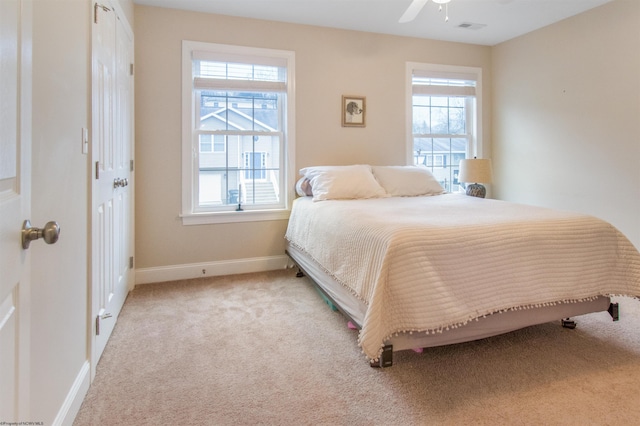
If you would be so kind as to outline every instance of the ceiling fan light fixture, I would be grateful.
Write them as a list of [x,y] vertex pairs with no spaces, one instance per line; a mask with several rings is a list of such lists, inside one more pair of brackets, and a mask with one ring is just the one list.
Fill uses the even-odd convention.
[[445,22],[447,22],[449,21],[448,10],[448,3],[452,0],[432,0],[434,3],[439,4],[439,12],[443,11],[442,10],[442,5],[444,4],[446,9],[445,14]]
[[[400,18],[398,22],[401,23],[406,23],[414,20],[428,1],[429,0],[412,0],[411,4]],[[439,11],[442,11],[442,5],[445,5],[446,10],[445,15],[445,22],[448,22],[449,19],[448,14],[448,4],[452,0],[431,0],[435,3],[439,5]]]

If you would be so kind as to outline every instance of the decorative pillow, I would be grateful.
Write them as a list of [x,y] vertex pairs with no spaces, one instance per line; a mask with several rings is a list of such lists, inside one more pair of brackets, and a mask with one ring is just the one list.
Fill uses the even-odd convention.
[[373,166],[372,169],[375,177],[388,194],[392,196],[407,196],[436,195],[444,193],[444,189],[429,170],[425,167],[415,166]]
[[370,165],[352,165],[350,166],[328,166],[308,167],[300,170],[300,174],[309,179],[313,194],[313,200],[317,201],[335,199],[359,199],[384,197],[388,196],[385,191],[376,180],[373,176]]
[[307,196],[311,196],[313,195],[312,190],[309,179],[305,178],[307,177],[302,177],[297,181],[296,186],[296,193],[300,196],[302,197]]

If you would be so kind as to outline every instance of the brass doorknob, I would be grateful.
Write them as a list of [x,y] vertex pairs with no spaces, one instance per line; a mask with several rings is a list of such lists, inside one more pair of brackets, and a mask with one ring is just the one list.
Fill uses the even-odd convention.
[[57,222],[53,221],[48,222],[43,228],[33,228],[29,220],[25,220],[23,223],[22,232],[22,245],[23,249],[28,249],[31,241],[33,241],[41,238],[48,244],[53,244],[57,242],[60,234],[60,227]]

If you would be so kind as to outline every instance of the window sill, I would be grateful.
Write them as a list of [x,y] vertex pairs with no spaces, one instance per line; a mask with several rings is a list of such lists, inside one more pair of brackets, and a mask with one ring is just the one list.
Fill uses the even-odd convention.
[[191,225],[215,224],[230,223],[253,222],[265,221],[284,220],[289,220],[290,210],[249,210],[240,212],[217,212],[195,213],[181,214],[180,217],[184,226]]

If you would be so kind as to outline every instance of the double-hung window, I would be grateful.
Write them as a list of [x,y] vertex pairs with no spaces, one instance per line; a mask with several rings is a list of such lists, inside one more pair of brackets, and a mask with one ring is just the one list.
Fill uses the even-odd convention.
[[182,219],[185,224],[232,222],[283,219],[287,217],[294,185],[292,165],[294,148],[293,137],[293,91],[294,53],[289,51],[252,48],[188,41],[183,41],[183,117],[182,168],[183,174]]
[[407,71],[410,105],[408,109],[410,120],[410,134],[408,151],[412,157],[407,160],[411,164],[427,166],[447,191],[457,191],[459,183],[458,178],[460,160],[482,155],[482,146],[480,138],[481,72],[480,68],[446,66],[416,63],[407,63]]

